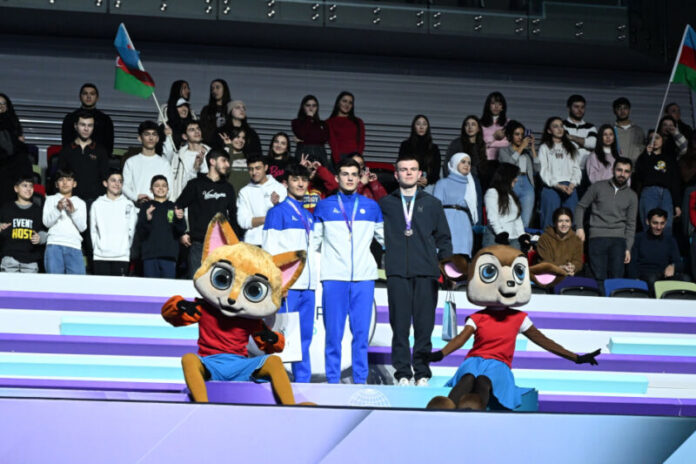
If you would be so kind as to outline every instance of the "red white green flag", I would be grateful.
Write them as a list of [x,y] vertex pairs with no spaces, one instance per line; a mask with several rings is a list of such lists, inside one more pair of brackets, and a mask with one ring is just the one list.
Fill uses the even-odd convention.
[[154,81],[150,75],[145,70],[139,58],[139,53],[135,48],[126,30],[125,26],[120,24],[114,44],[119,54],[116,61],[115,89],[129,94],[139,96],[143,98],[148,98],[153,94],[155,87]]
[[696,33],[690,25],[687,25],[678,55],[675,61],[670,82],[677,83],[682,83],[688,85],[692,90],[696,91]]

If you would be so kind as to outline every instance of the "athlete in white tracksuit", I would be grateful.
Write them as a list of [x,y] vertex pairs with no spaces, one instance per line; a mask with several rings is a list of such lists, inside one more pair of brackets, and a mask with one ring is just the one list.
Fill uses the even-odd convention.
[[340,382],[341,347],[346,317],[350,317],[350,325],[353,338],[352,345],[353,380],[357,384],[366,383],[368,371],[367,355],[369,331],[374,295],[374,281],[377,277],[377,265],[370,251],[370,247],[373,237],[384,246],[383,220],[381,210],[375,201],[355,193],[359,182],[359,165],[351,158],[338,163],[336,180],[339,184],[339,192],[319,202],[314,210],[316,235],[321,238],[321,265],[320,277],[323,287],[323,310],[326,333],[325,354],[326,377],[329,383]]

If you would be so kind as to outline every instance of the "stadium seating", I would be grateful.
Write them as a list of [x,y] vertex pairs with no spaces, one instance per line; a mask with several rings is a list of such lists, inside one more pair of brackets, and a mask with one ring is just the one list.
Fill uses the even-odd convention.
[[634,298],[650,298],[650,293],[647,283],[641,280],[633,279],[606,279],[603,284],[605,296],[611,297]]
[[683,299],[696,300],[696,283],[677,281],[672,281],[666,280],[664,281],[659,281],[655,282],[655,290],[656,298],[661,299]]
[[554,287],[554,293],[558,295],[598,296],[601,296],[599,285],[597,281],[591,278],[584,277],[568,276],[561,282]]

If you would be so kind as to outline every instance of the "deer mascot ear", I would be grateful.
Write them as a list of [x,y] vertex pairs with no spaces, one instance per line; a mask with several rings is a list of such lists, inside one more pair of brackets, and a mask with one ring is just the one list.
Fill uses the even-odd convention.
[[273,261],[277,267],[281,270],[282,282],[282,295],[286,295],[287,291],[295,282],[299,277],[303,271],[306,259],[306,252],[302,250],[278,254],[273,256]]
[[459,254],[453,254],[451,257],[441,260],[439,264],[442,275],[449,280],[457,282],[468,280],[469,257],[467,255]]
[[202,255],[202,262],[204,262],[207,256],[216,249],[222,246],[229,245],[233,245],[239,243],[239,241],[231,226],[223,214],[218,213],[211,219],[206,233]]
[[540,287],[545,288],[554,286],[563,280],[568,274],[561,268],[551,263],[543,262],[530,267],[530,277],[533,282]]

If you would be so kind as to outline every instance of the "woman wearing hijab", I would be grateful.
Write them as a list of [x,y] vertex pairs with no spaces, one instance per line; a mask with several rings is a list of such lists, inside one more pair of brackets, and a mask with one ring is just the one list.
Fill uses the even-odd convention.
[[442,202],[445,213],[452,235],[453,253],[465,254],[471,256],[473,244],[473,226],[478,220],[478,195],[476,189],[476,184],[471,173],[471,158],[468,154],[460,152],[453,155],[448,163],[449,175],[445,178],[438,180],[432,194]]

